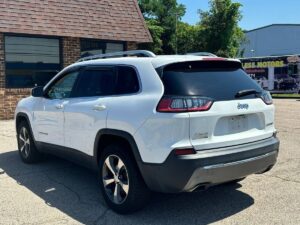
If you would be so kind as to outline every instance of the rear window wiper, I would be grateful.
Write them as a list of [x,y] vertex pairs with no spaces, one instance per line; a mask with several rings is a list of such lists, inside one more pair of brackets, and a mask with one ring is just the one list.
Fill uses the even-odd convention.
[[262,93],[254,89],[247,89],[245,90],[241,90],[236,93],[235,98],[239,98],[245,96],[251,95],[253,94],[258,95],[256,94],[260,94]]

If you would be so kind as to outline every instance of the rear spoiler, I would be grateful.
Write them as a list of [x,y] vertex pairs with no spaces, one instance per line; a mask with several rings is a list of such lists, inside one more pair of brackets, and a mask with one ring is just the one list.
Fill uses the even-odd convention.
[[163,71],[183,71],[204,70],[220,70],[224,69],[228,70],[235,69],[242,69],[242,63],[238,60],[227,59],[218,57],[213,57],[209,58],[203,58],[202,60],[194,61],[190,61],[178,62],[165,65],[158,68],[156,70],[161,77],[163,73]]

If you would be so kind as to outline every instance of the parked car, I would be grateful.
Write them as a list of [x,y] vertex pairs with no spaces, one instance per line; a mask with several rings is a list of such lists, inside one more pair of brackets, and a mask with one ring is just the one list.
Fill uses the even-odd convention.
[[276,80],[275,79],[274,85],[276,90],[285,90],[283,91],[292,90],[298,90],[299,86],[298,88],[298,84],[296,80],[297,79],[295,79],[291,77],[287,77],[287,78]]
[[189,192],[227,182],[237,182],[250,174],[263,173],[271,169],[277,159],[279,144],[274,126],[274,107],[270,93],[264,90],[243,71],[240,61],[212,56],[157,56],[147,51],[129,51],[125,52],[87,57],[69,66],[59,73],[44,87],[35,87],[32,91],[32,96],[24,99],[18,103],[15,114],[18,146],[21,159],[26,163],[39,162],[43,153],[58,155],[98,171],[100,189],[107,204],[118,213],[129,213],[139,209],[146,204],[152,191],[170,193]]

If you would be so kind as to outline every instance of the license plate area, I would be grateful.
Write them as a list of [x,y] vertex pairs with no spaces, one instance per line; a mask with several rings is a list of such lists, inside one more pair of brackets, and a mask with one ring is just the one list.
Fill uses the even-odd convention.
[[245,131],[249,130],[248,129],[248,120],[246,115],[240,115],[238,116],[233,116],[228,118],[228,133],[231,134],[237,133]]

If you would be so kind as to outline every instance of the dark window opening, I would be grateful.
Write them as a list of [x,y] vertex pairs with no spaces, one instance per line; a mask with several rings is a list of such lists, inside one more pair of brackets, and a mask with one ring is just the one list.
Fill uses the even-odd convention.
[[11,88],[30,88],[36,86],[43,86],[61,70],[60,45],[59,39],[51,38],[26,37],[16,36],[5,36],[5,56],[6,78],[6,87]]
[[122,42],[109,42],[100,40],[90,39],[81,39],[81,57],[86,57],[98,54],[110,53],[115,52],[124,51],[125,47],[124,43]]
[[80,76],[76,90],[74,92],[74,97],[82,97],[105,96],[115,95],[128,94],[135,93],[139,91],[139,84],[136,72],[133,68],[124,66],[116,66],[118,67],[89,68],[83,71]]
[[74,97],[86,97],[99,96],[112,95],[114,92],[115,81],[115,77],[116,77],[114,72],[112,69],[108,68],[107,69],[103,68],[104,69],[88,69],[82,72],[79,80],[78,85],[74,94]]
[[[262,90],[255,81],[250,78],[241,68],[240,63],[230,62],[208,62],[202,61],[204,62],[192,62],[178,63],[167,66],[160,72],[160,75],[165,87],[165,95],[180,96],[202,96],[211,98],[216,101],[229,100],[233,100],[238,92],[242,90],[253,89],[261,93]],[[257,97],[254,95],[250,95],[241,98],[252,98]]]
[[135,93],[139,91],[139,83],[136,72],[132,67],[120,66],[118,68],[117,79],[116,90],[115,94],[128,94]]

